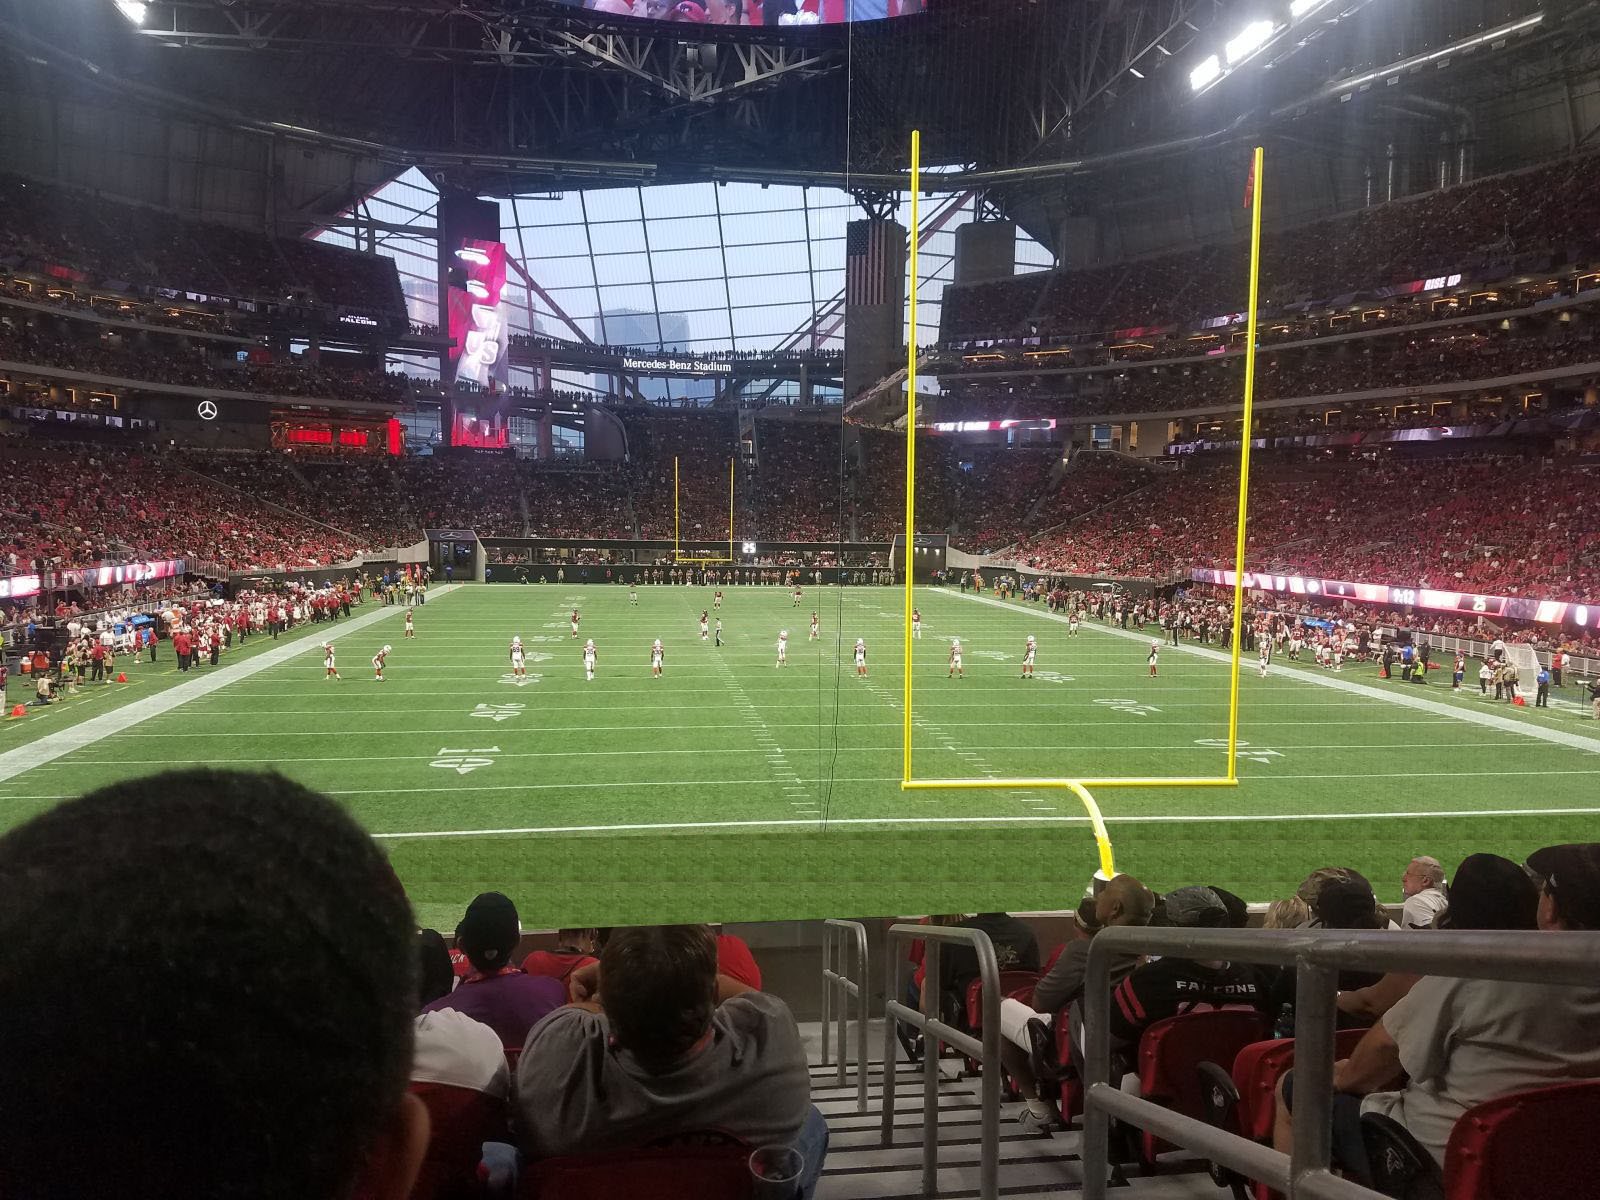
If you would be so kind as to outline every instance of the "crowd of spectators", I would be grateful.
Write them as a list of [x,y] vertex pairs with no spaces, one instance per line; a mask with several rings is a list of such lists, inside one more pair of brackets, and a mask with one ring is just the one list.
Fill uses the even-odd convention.
[[842,428],[837,420],[823,421],[756,420],[756,465],[740,473],[740,511],[749,537],[770,541],[838,541],[842,536],[843,492]]
[[[1600,329],[1585,322],[1503,332],[1477,326],[1275,352],[1269,348],[1259,357],[1256,396],[1259,401],[1309,397],[1332,397],[1378,389],[1410,388],[1543,372],[1594,361],[1600,354]],[[1233,355],[1159,367],[1131,368],[1115,373],[1019,377],[1004,386],[955,380],[937,402],[940,420],[1099,416],[1205,408],[1238,408],[1243,402],[1243,357]]]
[[[1347,469],[1315,473],[1264,470],[1251,478],[1249,565],[1280,573],[1506,595],[1528,595],[1595,602],[1600,599],[1600,504],[1596,467],[1503,456],[1476,456],[1415,461],[1364,461]],[[1095,517],[1025,541],[1017,550],[1017,561],[1044,571],[1145,578],[1170,578],[1196,566],[1232,566],[1238,476],[1232,468],[1186,470],[1164,475]]]
[[[1591,251],[1596,243],[1592,217],[1600,205],[1600,180],[1587,157],[1576,157],[1534,170],[1495,177],[1378,206],[1284,232],[1268,240],[1262,265],[1263,304],[1268,307],[1311,301],[1458,272],[1520,256]],[[1235,242],[1107,266],[1030,274],[1016,279],[949,289],[942,316],[945,340],[1029,332],[1092,331],[1168,325],[1240,311],[1245,307],[1247,257]]]
[[171,289],[224,297],[282,302],[300,294],[318,303],[404,319],[405,306],[395,265],[391,259],[300,238],[276,238],[223,225],[191,221],[157,209],[115,201],[93,193],[0,174],[0,258],[16,258],[130,286]]
[[[0,967],[0,994],[18,1019],[0,1043],[0,1174],[9,1192],[62,1199],[99,1193],[114,1174],[128,1196],[405,1200],[421,1172],[429,1195],[477,1193],[479,1166],[516,1172],[516,1159],[603,1153],[714,1129],[756,1145],[789,1144],[804,1161],[794,1192],[809,1200],[826,1156],[828,1129],[814,1105],[800,1029],[785,1002],[763,991],[760,967],[743,940],[706,925],[569,931],[554,952],[522,956],[519,912],[505,894],[487,891],[467,905],[449,949],[437,931],[418,931],[410,904],[382,850],[339,805],[279,776],[203,771],[158,775],[114,785],[53,809],[0,837],[0,877],[8,896],[0,929],[34,968]],[[100,961],[121,980],[115,989],[38,982],[36,965],[60,939],[94,930]],[[240,1017],[239,979],[249,979],[250,1019]],[[171,1081],[155,1104],[147,1093],[152,1077]],[[196,1144],[231,1147],[227,1155],[194,1155]],[[62,1049],[115,1043],[116,1055]],[[93,1027],[94,1042],[68,1035]]]
[[190,558],[235,570],[320,566],[349,560],[361,547],[345,535],[243,492],[217,486],[185,470],[183,460],[148,450],[103,446],[89,447],[0,438],[0,476],[6,483],[0,507],[15,512],[0,556],[23,565],[42,561],[49,569],[142,559]]
[[628,435],[633,504],[640,538],[673,538],[675,531],[675,459],[677,464],[677,518],[683,539],[725,540],[729,537],[731,465],[738,453],[738,420],[729,412],[661,413],[627,409],[621,413]]
[[[0,1174],[16,1193],[62,1199],[97,1193],[112,1175],[137,1180],[129,1195],[403,1199],[422,1175],[428,1195],[504,1182],[551,1157],[609,1154],[717,1131],[753,1146],[788,1145],[800,1159],[789,1193],[810,1200],[828,1153],[829,1129],[814,1104],[801,1029],[743,940],[711,925],[560,930],[552,947],[525,952],[521,913],[507,894],[485,891],[467,905],[450,941],[418,923],[384,852],[341,806],[282,777],[202,769],[116,783],[37,815],[0,837],[0,935],[13,950],[0,961],[0,994],[14,1019],[0,1028]],[[1388,1114],[1438,1163],[1454,1126],[1474,1105],[1526,1089],[1600,1077],[1600,996],[1593,987],[1343,971],[1332,1021],[1357,1039],[1334,1073],[1334,1166],[1361,1183],[1372,1180],[1356,1122],[1362,1112]],[[1449,867],[1426,853],[1391,861],[1397,921],[1370,880],[1350,866],[1320,866],[1266,908],[1265,928],[1347,932],[1393,930],[1409,937],[1591,933],[1600,927],[1600,844],[1563,844],[1536,849],[1523,862],[1478,852]],[[1047,955],[1031,925],[1004,912],[935,916],[929,922],[984,932],[1001,968],[1035,972],[1036,983],[1002,1002],[1003,1063],[1021,1095],[1024,1133],[1063,1127],[1070,1118],[1041,1084],[1083,1074],[1081,1030],[1090,946],[1105,928],[1245,929],[1255,922],[1244,899],[1212,883],[1154,889],[1123,872],[1084,892],[1066,942]],[[1131,1070],[1146,1030],[1200,1006],[1255,1010],[1263,1038],[1294,1031],[1295,969],[1169,953],[1115,958],[1109,1014],[1114,1079]],[[931,973],[922,943],[911,944],[913,1000],[963,1026],[967,984],[980,973],[976,953],[953,946]],[[37,967],[94,929],[96,962],[117,988],[87,988],[69,974]],[[1272,1142],[1286,1153],[1293,1135],[1294,1087],[1277,1085]],[[252,1020],[239,1019],[239,980],[248,978]],[[195,1156],[196,1137],[231,1152]],[[152,1105],[151,1078],[171,1083]]]
[[1027,528],[1038,526],[1026,519],[1045,494],[1050,473],[1061,461],[1060,447],[1021,448],[985,447],[970,451],[970,467],[964,463],[956,476],[952,505],[960,529],[954,540],[962,549],[979,554],[991,553],[1017,540]]
[[133,337],[102,326],[79,323],[49,327],[39,322],[0,319],[0,359],[151,383],[289,396],[346,399],[400,405],[410,386],[404,374],[332,365],[329,359],[315,360],[303,355],[284,361],[260,362],[221,361],[209,355],[205,344],[181,339]]
[[208,308],[187,301],[182,304],[141,300],[94,292],[82,295],[64,288],[48,291],[43,287],[0,273],[0,299],[8,298],[48,307],[69,313],[90,314],[101,317],[203,333],[243,336],[236,314],[224,309]]
[[424,528],[472,528],[485,537],[627,538],[634,535],[626,516],[625,479],[616,470],[551,467],[502,456],[473,456],[466,460],[447,456],[297,459],[275,452],[196,452],[184,456],[184,465],[249,494],[270,497],[275,503],[308,515],[325,514],[367,549],[409,545],[420,539]]
[[[860,431],[860,470],[851,486],[856,537],[859,541],[888,542],[904,529],[906,443],[904,434],[864,426]],[[944,532],[950,530],[955,514],[953,506],[958,471],[956,447],[948,438],[918,437],[916,447],[916,520],[918,532]]]

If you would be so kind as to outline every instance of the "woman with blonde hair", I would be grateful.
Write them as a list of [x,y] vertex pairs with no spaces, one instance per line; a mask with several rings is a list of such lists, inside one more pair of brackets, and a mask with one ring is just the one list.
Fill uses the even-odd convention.
[[1273,901],[1267,908],[1262,927],[1266,929],[1296,929],[1310,924],[1311,910],[1306,901],[1297,896],[1293,896]]

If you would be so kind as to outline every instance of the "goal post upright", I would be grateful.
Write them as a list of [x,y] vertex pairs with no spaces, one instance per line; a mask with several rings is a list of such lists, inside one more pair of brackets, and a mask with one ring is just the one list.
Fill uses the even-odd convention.
[[910,153],[911,213],[909,236],[909,328],[907,332],[907,411],[905,463],[905,531],[903,561],[905,576],[903,646],[904,691],[903,708],[903,786],[910,786],[912,779],[912,616],[914,608],[914,583],[916,423],[917,333],[918,244],[920,232],[920,130],[912,130]]
[[1237,755],[1244,577],[1247,540],[1248,499],[1253,433],[1253,412],[1257,354],[1261,242],[1264,184],[1264,148],[1257,146],[1253,152],[1250,180],[1250,194],[1252,205],[1246,354],[1235,545],[1235,574],[1231,631],[1230,686],[1227,748],[1227,773],[1230,780],[1237,780]]

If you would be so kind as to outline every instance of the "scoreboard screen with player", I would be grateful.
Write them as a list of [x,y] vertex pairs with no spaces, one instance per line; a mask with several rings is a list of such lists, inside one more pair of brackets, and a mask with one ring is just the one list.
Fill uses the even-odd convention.
[[[1501,596],[1264,573],[1246,572],[1243,584],[1246,588],[1313,598],[1320,597],[1454,613],[1467,616],[1502,617],[1551,624],[1570,624],[1584,629],[1600,622],[1600,606],[1568,601]],[[1194,581],[1230,586],[1235,583],[1235,571],[1195,567],[1189,574]]]

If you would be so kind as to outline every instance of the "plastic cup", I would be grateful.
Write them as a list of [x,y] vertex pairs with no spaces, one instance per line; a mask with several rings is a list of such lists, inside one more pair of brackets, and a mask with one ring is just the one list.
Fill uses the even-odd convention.
[[795,1200],[800,1190],[800,1181],[805,1165],[804,1156],[793,1146],[785,1144],[772,1144],[756,1148],[749,1157],[749,1168],[752,1176],[754,1200]]

